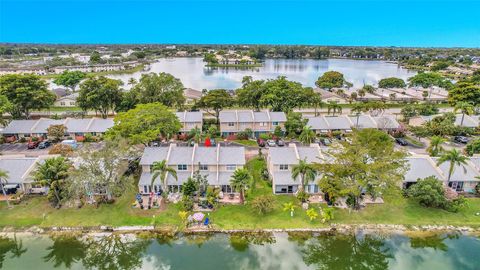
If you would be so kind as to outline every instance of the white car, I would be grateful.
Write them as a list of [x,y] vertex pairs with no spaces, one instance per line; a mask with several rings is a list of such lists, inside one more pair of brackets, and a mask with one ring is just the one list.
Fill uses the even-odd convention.
[[270,147],[275,147],[276,145],[275,141],[273,140],[267,140],[267,145]]

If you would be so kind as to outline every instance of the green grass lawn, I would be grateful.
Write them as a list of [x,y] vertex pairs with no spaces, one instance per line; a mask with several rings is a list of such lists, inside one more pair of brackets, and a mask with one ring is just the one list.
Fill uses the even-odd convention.
[[[79,209],[71,208],[53,209],[48,203],[45,197],[34,197],[26,200],[12,209],[7,209],[5,203],[0,203],[0,227],[10,226],[17,227],[39,226],[43,227],[62,226],[92,226],[107,225],[111,226],[144,225],[155,225],[160,228],[183,228],[178,213],[182,208],[180,204],[169,204],[166,210],[162,211],[157,209],[148,210],[132,209],[130,204],[133,202],[136,191],[133,187],[112,205],[102,205],[98,208],[88,205]],[[215,228],[228,229],[320,228],[328,226],[317,220],[312,222],[308,218],[305,211],[301,209],[299,201],[293,196],[285,195],[272,195],[272,188],[268,182],[262,180],[261,172],[266,164],[262,161],[255,158],[246,164],[255,179],[255,186],[248,189],[245,205],[226,205],[220,206],[209,215]],[[343,224],[392,224],[415,225],[448,225],[480,227],[480,216],[475,216],[475,212],[480,212],[480,198],[468,198],[469,206],[458,213],[453,213],[438,209],[425,208],[398,195],[385,195],[385,203],[380,205],[370,205],[359,211],[353,211],[336,209],[334,213],[335,217],[332,223]],[[265,215],[258,215],[251,207],[249,203],[256,196],[275,196],[275,207],[274,211]],[[294,217],[290,217],[289,212],[282,211],[285,202],[294,202],[297,206]],[[314,207],[326,207],[326,205],[310,205]]]
[[234,142],[247,146],[258,146],[256,141],[252,140],[234,140]]

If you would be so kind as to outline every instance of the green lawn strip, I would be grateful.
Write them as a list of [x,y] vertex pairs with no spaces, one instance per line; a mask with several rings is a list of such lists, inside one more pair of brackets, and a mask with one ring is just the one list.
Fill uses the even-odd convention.
[[258,146],[256,141],[252,140],[234,140],[234,142],[247,146]]

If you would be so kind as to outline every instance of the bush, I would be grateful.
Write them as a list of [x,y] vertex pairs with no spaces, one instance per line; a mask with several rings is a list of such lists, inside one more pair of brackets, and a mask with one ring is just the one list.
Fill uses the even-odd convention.
[[480,183],[478,183],[475,188],[476,193],[479,195],[480,195]]
[[305,202],[309,199],[310,195],[303,190],[299,190],[301,191],[298,191],[296,196],[301,202]]
[[259,138],[263,140],[267,140],[271,138],[270,134],[264,133],[263,133],[259,135]]
[[426,207],[445,208],[446,204],[445,191],[442,183],[437,177],[431,176],[426,178],[418,180],[416,184],[412,185],[407,192],[408,196],[418,201],[421,205]]
[[480,153],[480,139],[475,139],[468,143],[465,150],[468,155],[471,156],[474,154],[476,154]]
[[182,205],[185,211],[189,211],[193,210],[194,203],[193,198],[189,197],[191,196],[186,196],[184,195],[182,199]]
[[182,191],[184,196],[193,196],[197,190],[197,185],[193,179],[190,176],[185,183],[184,183]]
[[73,153],[73,149],[71,146],[63,144],[56,144],[50,149],[49,154],[58,154],[62,156],[69,156]]
[[273,211],[274,209],[275,198],[274,197],[270,195],[265,195],[267,196],[261,196],[257,197],[251,201],[251,206],[259,215],[263,215]]
[[241,131],[237,133],[236,137],[238,138],[236,139],[242,140],[246,140],[250,138],[252,136],[253,132],[251,129],[246,129],[245,131]]
[[450,211],[451,212],[457,212],[464,208],[468,205],[468,201],[462,196],[459,196],[459,197],[451,201],[448,201],[447,203],[446,210]]

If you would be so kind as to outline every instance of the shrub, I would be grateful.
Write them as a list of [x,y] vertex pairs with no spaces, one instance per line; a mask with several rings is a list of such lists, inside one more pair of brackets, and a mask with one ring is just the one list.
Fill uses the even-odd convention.
[[263,140],[267,140],[270,139],[271,135],[270,137],[270,134],[266,133],[263,133],[259,135],[259,138]]
[[468,143],[465,150],[468,155],[471,156],[474,154],[476,154],[480,153],[480,139],[475,139]]
[[63,144],[56,144],[50,149],[49,154],[58,154],[62,156],[69,156],[73,153],[73,149],[71,146]]
[[249,139],[252,135],[253,133],[251,129],[246,129],[245,131],[241,131],[237,133],[236,137],[241,140],[245,140]]
[[457,212],[464,208],[468,205],[468,201],[462,196],[459,196],[459,197],[451,201],[448,201],[447,203],[446,210],[450,211],[451,212]]
[[306,212],[306,213],[310,220],[311,221],[315,220],[318,216],[317,210],[313,208],[309,208]]
[[19,140],[20,143],[24,143],[28,140],[24,137],[21,137]]
[[445,208],[446,204],[445,191],[442,183],[437,177],[431,176],[426,178],[418,180],[416,184],[412,185],[407,192],[408,196],[418,201],[422,205],[426,207]]
[[306,202],[309,198],[309,194],[304,191],[305,190],[301,190],[299,191],[298,191],[296,196],[297,196],[298,199],[302,202]]
[[184,196],[193,196],[197,190],[197,185],[193,179],[190,176],[185,183],[184,183],[182,191]]
[[251,206],[259,215],[263,215],[273,211],[274,209],[275,198],[270,195],[266,195],[268,196],[261,196],[257,197],[251,201]]
[[186,196],[184,195],[182,199],[182,205],[185,211],[191,211],[193,209],[194,203],[193,198],[189,197],[191,196]]

